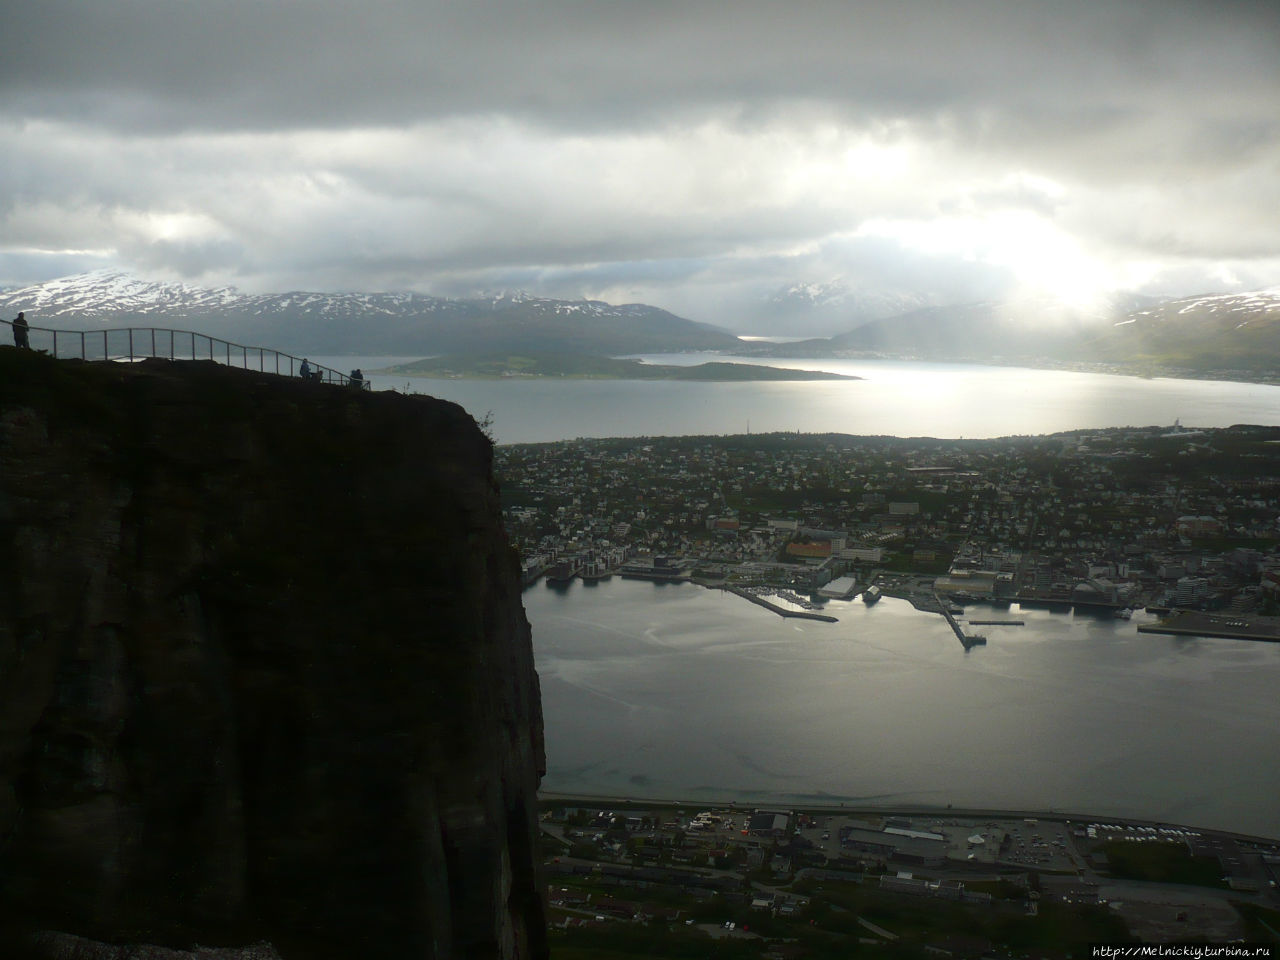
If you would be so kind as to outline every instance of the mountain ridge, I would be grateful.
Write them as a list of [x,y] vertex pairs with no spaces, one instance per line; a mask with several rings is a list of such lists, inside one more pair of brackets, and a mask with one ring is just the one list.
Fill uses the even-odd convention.
[[[432,355],[552,354],[608,356],[706,351],[778,358],[876,356],[1027,364],[1104,363],[1142,372],[1280,379],[1280,286],[1238,293],[1211,293],[1167,299],[1125,294],[1091,308],[1072,307],[1057,301],[983,301],[946,305],[930,304],[890,316],[860,321],[838,334],[782,343],[744,340],[723,328],[686,319],[646,303],[612,304],[596,300],[561,300],[509,292],[469,299],[440,298],[418,293],[323,293],[302,291],[247,295],[231,287],[207,288],[142,280],[117,271],[97,271],[0,293],[0,310],[25,310],[31,324],[72,322],[96,326],[168,326],[191,329],[243,343],[265,343],[301,354]],[[850,291],[830,284],[795,284],[784,292],[812,300],[837,302]]]
[[594,300],[568,301],[506,293],[485,298],[449,299],[414,293],[327,293],[296,291],[274,294],[244,294],[230,287],[212,289],[143,280],[115,271],[95,271],[0,293],[0,310],[25,311],[30,324],[41,326],[41,319],[109,326],[202,325],[200,331],[240,342],[269,342],[282,348],[315,353],[460,353],[502,349],[597,353],[640,353],[735,349],[741,341],[728,331],[643,304],[614,305]]
[[1050,301],[1035,303],[984,301],[948,306],[932,306],[861,325],[832,337],[785,343],[751,342],[746,349],[751,355],[770,357],[824,357],[893,356],[935,360],[1022,362],[1034,366],[1050,362],[1105,363],[1141,372],[1272,379],[1280,376],[1280,287],[1255,291],[1121,302],[1113,309],[1080,310]]

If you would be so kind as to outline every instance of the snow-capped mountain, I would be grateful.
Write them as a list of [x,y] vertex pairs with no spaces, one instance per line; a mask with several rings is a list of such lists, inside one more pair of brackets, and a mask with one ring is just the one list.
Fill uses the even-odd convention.
[[1223,294],[1209,294],[1163,301],[1146,309],[1134,310],[1119,323],[1126,324],[1141,322],[1145,318],[1154,323],[1167,323],[1179,317],[1191,317],[1200,321],[1224,318],[1228,323],[1240,326],[1263,320],[1280,320],[1280,287],[1273,287],[1260,291]]
[[37,285],[0,293],[0,303],[7,308],[12,305],[34,316],[38,314],[46,319],[69,314],[88,316],[125,311],[142,314],[170,309],[205,309],[224,306],[241,296],[234,288],[204,289],[182,284],[168,284],[145,281],[115,271],[102,270],[80,275],[56,279]]
[[841,279],[828,281],[796,283],[776,291],[768,300],[775,305],[806,305],[813,308],[844,308],[871,318],[876,318],[898,314],[934,303],[934,298],[921,293],[883,290],[876,291],[850,285]]
[[821,281],[807,281],[792,283],[778,289],[760,303],[756,311],[761,327],[767,322],[769,328],[795,335],[828,335],[845,332],[856,326],[940,303],[935,296],[918,292],[887,289],[875,289],[852,283],[840,277]]
[[1155,370],[1185,370],[1280,377],[1280,287],[1255,292],[1207,295],[1163,301],[1131,294],[1118,295],[1109,302],[1083,309],[1054,300],[1006,302],[994,301],[920,308],[903,314],[864,323],[835,336],[796,343],[754,345],[751,352],[769,356],[886,355],[979,361],[994,359],[1035,363],[1050,361],[1103,361]]
[[1210,294],[1169,300],[1129,313],[1117,321],[1107,337],[1099,339],[1098,349],[1109,358],[1144,361],[1169,367],[1180,367],[1204,372],[1228,370],[1240,370],[1270,376],[1280,374],[1280,286],[1258,291],[1226,294]]
[[710,325],[696,323],[644,304],[613,305],[599,301],[563,301],[509,293],[474,299],[448,299],[408,293],[317,293],[245,294],[229,287],[215,289],[148,281],[115,271],[97,271],[0,293],[0,310],[24,311],[30,325],[72,329],[105,325],[157,327],[194,330],[242,343],[309,352],[406,354],[517,351],[601,353],[637,353],[705,349],[731,349],[739,342],[731,333]]

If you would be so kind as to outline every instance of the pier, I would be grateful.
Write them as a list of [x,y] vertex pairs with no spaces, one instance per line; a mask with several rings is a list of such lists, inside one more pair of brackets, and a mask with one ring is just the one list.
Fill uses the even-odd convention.
[[933,595],[940,611],[949,624],[964,647],[966,651],[977,645],[985,645],[986,637],[978,634],[966,635],[952,613],[948,604],[943,602],[935,590]]
[[725,586],[722,589],[744,598],[773,612],[785,618],[791,618],[806,619],[833,623],[838,622],[838,618],[828,615],[802,611],[791,610],[777,605],[762,597],[737,587]]
[[1021,620],[975,620],[971,619],[967,621],[970,626],[1021,626],[1025,625],[1025,621]]
[[1280,642],[1280,618],[1276,617],[1221,613],[1215,614],[1186,610],[1173,611],[1167,618],[1153,624],[1142,624],[1136,629],[1140,633],[1159,634],[1275,642]]

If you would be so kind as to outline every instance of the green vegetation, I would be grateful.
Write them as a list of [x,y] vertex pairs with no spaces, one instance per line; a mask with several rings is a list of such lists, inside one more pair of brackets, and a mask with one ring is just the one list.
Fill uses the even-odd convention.
[[1110,861],[1110,871],[1113,877],[1224,888],[1228,885],[1222,880],[1220,866],[1214,858],[1192,856],[1184,843],[1153,843],[1123,840],[1111,840],[1100,845]]
[[883,569],[894,572],[925,575],[944,575],[947,571],[952,559],[950,553],[940,553],[931,560],[915,558],[914,551],[908,550],[888,553],[880,565]]
[[690,958],[694,960],[735,960],[761,957],[761,940],[729,939],[714,940],[701,931],[667,930],[665,924],[637,924],[607,923],[576,928],[564,931],[552,931],[552,960],[634,960],[638,958]]
[[591,379],[676,380],[712,381],[783,381],[850,380],[860,378],[819,371],[797,370],[741,363],[711,362],[688,366],[648,364],[637,360],[574,354],[531,354],[527,355],[454,355],[431,358],[394,366],[373,372],[437,378],[484,378],[547,377]]
[[1252,942],[1265,943],[1280,942],[1280,911],[1243,901],[1232,901],[1232,905],[1242,917],[1245,927],[1245,940]]
[[[704,902],[690,902],[674,920],[638,923],[607,921],[552,933],[552,958],[599,958],[760,957],[770,949],[769,944],[748,934],[795,943],[809,960],[850,956],[859,950],[859,939],[873,935],[859,920],[869,921],[900,939],[875,943],[874,955],[893,958],[926,956],[925,948],[960,939],[971,948],[983,943],[1023,952],[1057,951],[1099,942],[1128,942],[1131,938],[1123,920],[1102,907],[1042,903],[1037,916],[1027,914],[1021,894],[991,905],[964,904],[932,898],[905,896],[880,890],[868,883],[828,882],[796,884],[811,900],[793,918],[774,917],[720,897]],[[710,924],[719,929],[728,920],[735,921],[738,937],[714,939],[696,925]],[[613,889],[608,896],[640,899],[641,890]],[[646,901],[655,902],[649,891],[643,891]]]

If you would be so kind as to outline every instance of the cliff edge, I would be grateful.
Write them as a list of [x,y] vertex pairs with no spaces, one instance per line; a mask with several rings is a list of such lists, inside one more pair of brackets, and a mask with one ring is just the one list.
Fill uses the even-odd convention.
[[544,767],[540,702],[516,559],[502,531],[489,442],[461,407],[429,398],[362,392],[194,362],[83,363],[0,348],[0,930],[9,951],[52,957],[50,930],[104,944],[229,947],[269,940],[282,958],[545,958],[545,909],[537,870],[535,790]]

